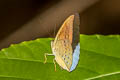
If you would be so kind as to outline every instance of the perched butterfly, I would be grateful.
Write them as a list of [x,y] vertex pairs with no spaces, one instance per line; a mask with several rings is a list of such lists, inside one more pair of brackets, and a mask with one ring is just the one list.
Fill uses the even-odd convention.
[[[54,61],[54,65],[55,64],[55,60],[60,66],[60,67],[70,72],[75,69],[78,63],[79,59],[80,50],[79,37],[79,16],[78,14],[74,14],[74,15],[69,16],[65,21],[58,32],[54,41],[51,42],[51,46],[53,54],[47,54],[46,52],[45,57],[45,63],[47,59],[46,56],[47,55],[54,55],[55,57],[53,61]],[[55,66],[55,71],[56,69],[56,64]]]

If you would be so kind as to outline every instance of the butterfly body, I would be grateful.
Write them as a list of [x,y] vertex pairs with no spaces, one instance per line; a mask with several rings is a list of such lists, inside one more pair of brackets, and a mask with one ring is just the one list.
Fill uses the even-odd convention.
[[[64,69],[70,72],[71,71],[75,69],[78,63],[79,59],[80,49],[79,38],[79,19],[78,15],[76,18],[76,15],[71,15],[71,16],[67,18],[62,26],[58,32],[54,41],[51,42],[52,51],[55,57],[56,62]],[[78,23],[76,23],[77,21]]]

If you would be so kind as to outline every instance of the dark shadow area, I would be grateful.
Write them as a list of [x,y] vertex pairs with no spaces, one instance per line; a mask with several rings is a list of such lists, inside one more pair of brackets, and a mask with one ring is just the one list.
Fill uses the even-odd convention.
[[57,0],[1,0],[0,3],[0,19],[1,17],[0,22],[0,40],[4,39],[6,37],[10,35],[8,34],[10,34],[16,30],[22,27],[22,25],[23,25],[33,18],[37,15],[43,12],[52,6],[58,4],[56,3],[60,1]]
[[100,2],[96,4],[91,7],[90,7],[85,11],[82,13],[81,14],[81,29],[80,27],[81,33],[86,34],[100,34],[105,35],[116,34],[120,34],[120,4],[119,6],[120,1],[118,0],[101,0]]
[[55,35],[65,19],[70,15],[76,12],[80,13],[80,23],[81,21],[80,28],[80,33],[83,34],[100,34],[105,35],[116,34],[120,34],[120,4],[119,6],[120,0],[1,0],[0,3],[0,45],[0,49],[3,48],[7,47],[11,44],[19,43],[23,41],[26,41],[35,39],[41,37],[51,37],[55,36]]

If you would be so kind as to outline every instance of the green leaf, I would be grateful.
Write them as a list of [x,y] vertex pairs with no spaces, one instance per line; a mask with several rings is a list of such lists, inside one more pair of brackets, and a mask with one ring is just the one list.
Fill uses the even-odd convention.
[[52,39],[50,38],[42,38],[31,41],[26,41],[19,44],[13,44],[8,48],[2,49],[0,52],[0,80],[119,80],[120,78],[120,36],[118,35],[111,35],[107,36],[97,35],[80,35],[80,60],[78,65],[76,69],[70,73],[64,70],[61,70],[58,64],[57,65],[57,70],[55,73],[53,61],[54,56],[47,56],[47,60],[48,59],[46,64],[42,63],[44,62],[44,53],[52,53],[50,45],[50,43]]

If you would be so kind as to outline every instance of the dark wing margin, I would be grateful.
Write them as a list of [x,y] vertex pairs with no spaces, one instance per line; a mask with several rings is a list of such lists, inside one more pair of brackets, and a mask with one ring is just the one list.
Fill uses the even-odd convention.
[[80,18],[78,13],[75,13],[74,16],[73,29],[73,36],[72,40],[73,38],[72,42],[73,54],[74,52],[74,51],[80,40],[80,33],[79,29],[80,23]]

